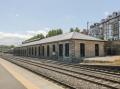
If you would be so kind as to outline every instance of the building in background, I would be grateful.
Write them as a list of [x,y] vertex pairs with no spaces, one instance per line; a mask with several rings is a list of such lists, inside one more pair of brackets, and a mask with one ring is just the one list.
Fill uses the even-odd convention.
[[94,24],[90,26],[89,33],[89,35],[95,37],[100,38],[106,40],[119,40],[120,38],[120,12],[113,12],[113,14],[108,16],[107,18],[100,20],[102,21],[98,23],[94,23]]
[[87,29],[83,29],[80,33],[87,35],[89,34],[87,33],[89,33]]

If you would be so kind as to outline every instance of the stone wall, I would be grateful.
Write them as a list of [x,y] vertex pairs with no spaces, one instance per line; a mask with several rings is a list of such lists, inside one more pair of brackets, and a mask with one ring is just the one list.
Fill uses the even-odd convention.
[[[43,58],[56,60],[65,61],[71,61],[72,57],[71,53],[72,54],[71,52],[74,52],[72,51],[71,50],[72,46],[70,45],[72,45],[71,41],[67,40],[65,41],[55,42],[43,44],[32,46],[28,46],[31,48],[33,47],[34,51],[36,46],[37,48],[37,53],[36,57],[35,54],[31,55],[28,56],[35,57]],[[65,43],[69,43],[69,55],[71,56],[67,57],[65,55]],[[59,57],[59,44],[63,44],[63,57]],[[49,56],[47,56],[47,47],[49,44]],[[53,45],[55,45],[55,55],[53,55]],[[44,56],[42,56],[42,46],[44,46]],[[40,51],[41,55],[39,55],[39,45],[41,50]]]
[[[78,62],[82,59],[80,53],[80,43],[84,43],[85,45],[85,57],[95,57],[95,44],[99,44],[99,56],[104,56],[104,42],[92,41],[79,40],[75,40],[69,39],[71,40],[67,40],[56,42],[48,43],[36,45],[26,47],[22,47],[19,49],[26,50],[27,53],[23,53],[19,56],[26,56],[33,57],[42,58],[56,60],[67,62]],[[65,55],[65,44],[68,43],[69,43],[69,55],[67,58]],[[63,44],[63,57],[60,57],[59,54],[59,44]],[[47,47],[49,44],[49,56],[47,56]],[[53,55],[53,45],[55,45],[55,55]],[[44,45],[44,56],[41,54],[43,54],[42,52],[42,48]],[[28,49],[33,49],[33,55],[31,51],[29,55],[29,52],[30,50]],[[39,46],[40,48],[40,56],[39,53]],[[35,53],[35,48],[36,50],[36,56]]]
[[95,44],[99,44],[99,56],[104,56],[104,42],[92,41],[76,40],[75,41],[75,57],[78,59],[82,59],[80,55],[80,43],[84,43],[85,45],[85,57],[95,57]]

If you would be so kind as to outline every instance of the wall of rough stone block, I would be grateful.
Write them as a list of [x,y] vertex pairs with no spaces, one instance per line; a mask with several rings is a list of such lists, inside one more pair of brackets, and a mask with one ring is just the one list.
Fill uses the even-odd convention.
[[104,56],[104,42],[95,41],[91,41],[79,40],[75,40],[75,56],[77,59],[81,59],[79,58],[83,59],[80,57],[80,43],[84,43],[85,45],[85,57],[95,57],[95,44],[99,44],[99,56]]

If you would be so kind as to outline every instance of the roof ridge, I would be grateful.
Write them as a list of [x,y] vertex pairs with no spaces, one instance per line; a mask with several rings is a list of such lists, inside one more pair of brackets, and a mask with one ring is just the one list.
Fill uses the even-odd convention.
[[78,32],[68,32],[70,33],[65,33],[58,35],[50,37],[43,39],[35,41],[28,43],[20,45],[22,46],[33,45],[37,44],[41,44],[51,42],[60,41],[69,39],[73,39],[86,40],[90,40],[99,41],[103,41],[103,40],[93,37],[92,37],[88,35],[83,34]]

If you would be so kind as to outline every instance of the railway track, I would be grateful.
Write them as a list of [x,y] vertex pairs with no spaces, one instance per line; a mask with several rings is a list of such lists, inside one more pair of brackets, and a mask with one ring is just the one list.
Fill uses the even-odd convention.
[[[95,71],[99,73],[100,72],[108,74],[111,74],[120,76],[120,66],[105,66],[101,65],[103,66],[99,65],[88,65],[74,64],[67,64],[65,63],[52,60],[41,59],[43,60],[36,58],[27,58],[33,60],[34,61],[35,60],[39,62],[40,61],[41,62],[42,61],[44,63],[50,63],[60,65],[67,66],[75,68],[79,68],[85,70]],[[25,59],[26,59],[26,58],[25,57]]]
[[[88,85],[85,84],[90,84],[91,88],[89,87],[87,88],[92,89],[96,89],[91,87],[94,85],[95,86],[96,84],[96,88],[99,89],[120,89],[120,77],[118,75],[114,75],[105,73],[99,72],[101,74],[94,74],[98,72],[94,71],[94,72],[89,70],[89,72],[80,68],[79,69],[74,67],[71,67],[67,65],[61,65],[55,64],[59,66],[57,66],[50,64],[48,64],[36,61],[30,60],[28,60],[24,58],[9,56],[5,56],[7,57],[2,57],[21,66],[21,64],[23,68],[24,67],[33,71],[33,70],[38,72],[38,71],[41,67],[41,70],[46,71],[44,70],[52,72],[53,74],[57,73],[57,74],[66,76],[70,79],[72,79],[76,81],[78,81],[82,80],[81,82],[85,83],[84,84],[84,86],[82,84],[78,83],[72,84],[74,82],[68,81],[67,82],[63,79],[65,81],[59,80],[61,79],[56,79],[55,77],[51,77],[52,76],[47,75],[47,77],[50,77],[53,79],[55,78],[55,80],[69,87],[69,88],[78,89],[85,88],[83,87]],[[85,89],[87,89],[86,87]],[[69,83],[70,82],[72,83]]]
[[27,59],[25,58],[38,61],[41,61],[45,63],[50,63],[54,64],[65,65],[78,68],[83,68],[89,70],[90,70],[93,71],[91,70],[95,71],[107,73],[116,75],[120,75],[120,66],[116,66],[104,65],[100,66],[102,65],[93,65],[79,64],[67,64],[61,61],[51,60],[42,59],[38,58],[25,57],[21,57],[23,58]]

